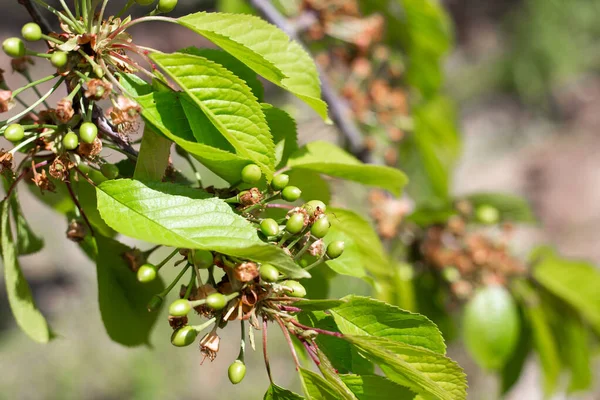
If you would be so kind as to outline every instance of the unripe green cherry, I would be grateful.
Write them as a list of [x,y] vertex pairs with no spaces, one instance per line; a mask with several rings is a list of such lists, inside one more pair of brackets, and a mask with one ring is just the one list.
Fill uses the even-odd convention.
[[311,200],[303,205],[302,208],[304,208],[308,213],[311,217],[314,217],[316,212],[318,211],[323,214],[326,210],[326,206],[322,201],[318,200]]
[[41,27],[37,24],[33,22],[29,23],[28,23],[23,26],[21,32],[24,39],[28,41],[32,42],[40,40],[42,36],[42,32]]
[[172,11],[176,6],[178,1],[176,0],[159,0],[159,2],[157,6],[158,10],[162,13],[168,13]]
[[174,331],[171,337],[171,342],[174,346],[181,347],[187,346],[193,343],[196,338],[198,333],[192,326],[186,325]]
[[279,272],[277,268],[270,264],[266,263],[260,266],[259,272],[261,279],[262,279],[267,282],[275,282],[278,280],[279,276]]
[[219,310],[223,309],[226,305],[227,301],[224,295],[220,293],[216,292],[218,293],[213,293],[206,297],[206,305],[210,308],[214,310]]
[[190,312],[191,308],[190,302],[188,300],[184,299],[180,299],[175,301],[169,306],[169,315],[176,317],[181,317],[185,316]]
[[23,139],[24,135],[25,132],[23,127],[19,124],[10,124],[6,129],[4,133],[4,137],[8,140],[12,142],[17,142]]
[[326,249],[327,256],[333,259],[337,258],[342,255],[345,245],[343,241],[341,241],[337,240],[332,242],[327,246],[327,251]]
[[143,6],[147,6],[153,4],[155,0],[135,0],[136,3]]
[[214,258],[212,253],[208,251],[204,250],[191,250],[188,254],[188,261],[200,269],[207,269],[213,265],[214,265]]
[[108,179],[114,179],[118,177],[119,175],[119,169],[116,165],[107,163],[103,164],[100,169],[102,174]]
[[259,182],[262,176],[261,168],[255,164],[250,164],[245,166],[242,170],[241,175],[242,181],[246,183],[253,184]]
[[290,179],[288,175],[284,174],[280,174],[273,177],[271,184],[272,188],[275,190],[281,190],[285,188],[288,184]]
[[139,268],[137,272],[137,278],[139,282],[143,283],[147,283],[152,281],[156,278],[157,274],[157,270],[155,265],[148,263],[146,263],[139,267]]
[[85,122],[80,126],[79,131],[79,135],[82,141],[89,144],[93,143],[96,138],[98,133],[98,129],[96,125],[94,123],[90,122]]
[[66,65],[66,64],[68,60],[68,56],[66,52],[58,51],[57,51],[51,54],[50,61],[53,66],[57,68],[61,68]]
[[63,137],[62,142],[64,147],[68,150],[72,150],[76,149],[79,144],[79,139],[77,135],[73,132],[69,132]]
[[500,218],[500,213],[498,209],[490,205],[484,205],[478,206],[475,212],[476,219],[480,222],[484,224],[495,224],[499,222]]
[[286,223],[286,229],[289,233],[296,234],[300,232],[304,229],[305,216],[301,213],[295,213],[290,216],[290,217]]
[[230,381],[233,385],[240,383],[244,379],[246,372],[246,367],[244,363],[240,360],[236,360],[229,366],[228,371],[228,376]]
[[9,56],[15,58],[24,56],[26,54],[26,50],[25,46],[23,42],[20,38],[12,37],[5,40],[2,45],[4,52]]
[[265,218],[267,219],[263,219],[260,223],[260,228],[262,233],[266,236],[275,236],[280,233],[280,228],[278,223],[273,219],[269,218]]
[[300,189],[298,187],[292,186],[287,186],[282,190],[281,195],[283,199],[289,202],[291,202],[295,201],[299,199],[302,193]]
[[286,287],[285,292],[291,297],[296,297],[301,298],[305,297],[307,293],[306,290],[303,285],[296,281],[292,280],[288,280],[281,282],[282,286]]
[[323,215],[319,218],[315,220],[311,228],[311,234],[318,238],[322,238],[327,235],[328,232],[331,225],[327,217]]

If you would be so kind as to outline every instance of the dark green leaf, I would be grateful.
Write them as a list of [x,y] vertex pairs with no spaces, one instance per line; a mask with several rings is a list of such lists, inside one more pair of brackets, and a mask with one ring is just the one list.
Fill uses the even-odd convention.
[[338,307],[346,302],[345,300],[322,299],[324,300],[303,300],[293,303],[293,306],[301,308],[304,311],[323,311]]
[[416,395],[406,388],[384,377],[376,375],[340,375],[341,379],[345,384],[356,396],[360,400],[388,400],[392,399],[399,400],[412,400]]
[[340,394],[340,398],[348,400],[358,400],[354,394],[344,383],[341,379],[337,370],[335,370],[333,366],[327,357],[318,347],[316,353],[319,360],[320,361],[318,367],[326,381],[332,385]]
[[315,373],[306,369],[300,368],[301,381],[302,381],[305,393],[309,399],[320,400],[335,400],[346,399],[333,385]]
[[145,127],[140,150],[137,159],[134,175],[134,179],[146,181],[161,181],[164,175],[169,162],[171,142],[163,136],[156,133],[148,127]]
[[267,104],[261,104],[275,144],[276,168],[279,168],[286,164],[289,158],[294,152],[298,150],[297,137],[297,128],[295,120],[285,111]]
[[304,398],[286,389],[280,387],[272,383],[262,400],[304,400]]
[[526,319],[522,308],[520,308],[521,330],[519,336],[519,340],[514,351],[500,372],[502,394],[506,394],[517,382],[520,377],[528,357],[531,353],[533,344],[532,343],[531,330]]

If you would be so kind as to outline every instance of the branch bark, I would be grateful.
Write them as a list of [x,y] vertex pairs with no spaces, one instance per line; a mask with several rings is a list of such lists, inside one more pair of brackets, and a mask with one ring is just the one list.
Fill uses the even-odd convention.
[[[363,143],[363,136],[361,131],[356,124],[346,102],[338,96],[337,92],[331,85],[328,78],[318,64],[317,68],[321,82],[322,92],[323,99],[328,103],[330,112],[331,118],[338,128],[343,137],[350,152],[363,161],[369,161],[369,154]],[[303,45],[296,30],[292,24],[273,6],[269,0],[249,0],[250,4],[268,21],[272,23],[284,31],[294,40]]]

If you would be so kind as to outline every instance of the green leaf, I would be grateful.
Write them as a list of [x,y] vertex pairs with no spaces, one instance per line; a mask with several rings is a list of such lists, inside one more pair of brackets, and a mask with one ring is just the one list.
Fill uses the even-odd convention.
[[134,175],[134,179],[148,181],[161,181],[164,176],[169,161],[171,142],[163,136],[159,135],[147,127],[145,127],[141,145],[136,164]]
[[301,189],[302,193],[301,198],[306,201],[315,200],[320,200],[327,204],[331,201],[331,191],[328,182],[318,173],[307,170],[294,169],[286,173],[290,176],[290,184]]
[[149,94],[153,92],[152,85],[148,83],[136,75],[128,73],[117,73],[117,75],[121,84],[131,96],[137,97]]
[[[10,202],[11,213],[16,224],[16,234],[17,238],[16,242],[18,255],[27,255],[35,253],[41,250],[44,246],[44,240],[36,235],[32,230],[23,214],[18,197],[18,192],[16,188],[13,189]],[[5,192],[8,192],[11,183],[14,182],[14,178],[7,179],[5,175],[2,175]]]
[[382,337],[390,340],[421,347],[445,355],[446,347],[441,333],[434,323],[422,315],[406,311],[378,300],[366,297],[350,295],[343,298],[344,303],[329,311],[334,318],[340,331],[347,335],[358,335]]
[[239,181],[243,167],[250,163],[250,160],[224,150],[200,143],[197,143],[184,110],[182,103],[188,104],[192,100],[186,100],[185,96],[170,92],[160,92],[137,98],[138,103],[143,109],[142,115],[145,121],[150,124],[155,131],[161,133],[191,154],[210,170],[230,183]]
[[315,64],[310,55],[297,43],[293,41],[281,30],[257,17],[247,15],[199,12],[179,18],[178,22],[182,25],[205,37],[235,57],[264,78],[289,91],[308,104],[323,118],[327,119],[327,104],[321,100],[320,82]]
[[[107,237],[114,237],[116,233],[113,229],[106,224],[100,215],[97,205],[96,188],[84,179],[80,179],[74,186],[76,188],[78,200],[81,206],[85,211],[87,217],[93,227],[95,232]],[[90,169],[88,175],[91,180],[96,183],[102,182],[107,179],[98,171]]]
[[280,387],[272,383],[271,385],[265,394],[263,400],[304,400],[303,397],[286,389]]
[[321,400],[334,400],[347,399],[330,383],[317,374],[304,368],[300,368],[301,379],[305,393],[308,399]]
[[457,400],[466,398],[466,378],[464,372],[455,362],[440,354],[423,348],[393,341],[385,338],[369,336],[355,336],[345,335],[344,338],[359,349],[368,359],[378,364],[389,379],[418,393],[424,399]]
[[239,13],[254,14],[254,9],[244,0],[217,0],[217,9],[219,12],[232,13]]
[[472,205],[476,208],[483,205],[488,205],[494,207],[499,211],[501,220],[519,223],[535,223],[536,221],[529,203],[521,197],[504,193],[477,193],[466,196],[466,199],[470,201]]
[[316,354],[319,360],[318,368],[327,382],[331,384],[340,394],[340,398],[348,400],[358,400],[354,394],[344,383],[341,379],[337,370],[335,370],[333,366],[323,351],[317,348]]
[[135,274],[124,260],[123,255],[132,249],[115,240],[98,235],[94,238],[86,237],[87,245],[94,249],[97,271],[99,307],[104,325],[109,336],[113,341],[128,346],[136,346],[149,343],[150,334],[159,314],[155,312],[148,312],[146,307],[152,296],[160,292],[165,288],[161,279],[157,279],[149,283],[142,284],[138,282]]
[[351,211],[337,208],[330,208],[327,211],[331,225],[330,231],[325,238],[325,242],[329,243],[334,240],[345,240],[345,252],[338,258],[327,262],[328,266],[338,273],[358,277],[365,277],[364,267],[377,276],[386,276],[390,275],[389,261],[388,261],[382,244],[378,236],[369,223],[360,216]]
[[447,201],[449,197],[450,178],[449,173],[454,165],[460,153],[460,140],[457,128],[455,105],[446,97],[438,96],[426,103],[415,107],[413,111],[414,125],[414,131],[403,140],[400,146],[400,152],[401,168],[412,178],[407,190],[418,203],[434,200],[441,201]]
[[301,300],[293,303],[293,306],[300,308],[304,311],[323,311],[338,307],[346,302],[345,300],[324,299],[320,300]]
[[281,109],[272,106],[268,104],[262,104],[263,110],[272,135],[275,146],[276,167],[278,168],[286,164],[288,159],[294,152],[298,150],[297,137],[297,126],[295,121],[288,113]]
[[17,257],[17,250],[13,241],[10,223],[10,202],[5,200],[0,203],[0,228],[1,236],[0,241],[2,252],[2,256],[4,267],[4,276],[9,304],[16,321],[20,328],[33,340],[40,343],[47,343],[53,336],[47,322],[44,317],[35,305],[30,288],[21,270]]
[[583,317],[588,321],[598,334],[600,334],[600,297],[597,292],[600,287],[600,271],[592,264],[584,261],[565,259],[557,255],[555,251],[549,248],[541,248],[533,252],[532,259],[534,260],[533,277],[545,288],[580,312]]
[[344,383],[356,396],[360,400],[388,400],[392,399],[401,400],[411,400],[416,396],[413,392],[384,377],[376,375],[350,375],[340,375],[341,379]]
[[561,370],[561,362],[558,350],[558,344],[550,326],[547,316],[542,307],[541,300],[539,296],[531,285],[524,281],[516,281],[513,285],[517,294],[520,298],[532,333],[534,348],[541,364],[544,377],[544,390],[547,395],[552,394],[556,389]]
[[209,250],[261,262],[268,262],[278,267],[281,272],[292,278],[301,278],[311,276],[302,269],[281,249],[261,241],[257,234],[257,230],[244,218],[234,213],[228,204],[217,198],[205,198],[207,193],[197,190],[184,188],[169,184],[155,184],[150,187],[138,181],[123,179],[104,182],[97,187],[98,208],[102,217],[109,226],[123,234],[140,240],[174,247]]
[[197,105],[187,96],[181,96],[179,100],[187,119],[191,130],[196,142],[200,143],[232,153],[236,153],[233,147]]
[[255,96],[259,101],[263,101],[264,95],[264,89],[262,84],[254,71],[230,54],[222,50],[206,48],[189,47],[178,51],[179,52],[198,56],[206,58],[216,63],[221,65],[242,79],[250,88]]
[[321,141],[314,141],[304,146],[291,156],[288,162],[288,166],[294,169],[308,170],[327,175],[358,182],[368,186],[374,186],[388,190],[396,195],[400,195],[402,189],[408,181],[407,177],[400,171],[394,168],[383,166],[364,164],[332,143]]
[[275,164],[274,144],[264,114],[260,105],[245,82],[231,72],[220,65],[202,57],[180,53],[170,54],[159,54],[155,53],[150,56],[192,99],[235,149],[238,155],[250,159],[260,166],[269,182],[272,177]]

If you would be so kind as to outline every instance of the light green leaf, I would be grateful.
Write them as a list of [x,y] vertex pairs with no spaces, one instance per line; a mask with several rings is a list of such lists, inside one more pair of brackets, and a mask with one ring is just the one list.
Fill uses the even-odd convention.
[[150,56],[192,99],[235,149],[238,155],[250,159],[260,166],[268,180],[272,179],[275,163],[274,144],[264,114],[260,105],[245,82],[231,72],[220,65],[202,57],[180,53],[170,54],[159,54],[155,53]]
[[201,198],[207,196],[204,192],[192,189],[184,190],[176,185],[164,184],[147,186],[140,182],[127,179],[105,181],[97,187],[98,208],[102,217],[109,226],[123,234],[140,240],[174,247],[209,250],[261,262],[268,262],[278,267],[281,272],[293,278],[309,277],[309,273],[302,269],[281,249],[263,242],[259,239],[256,229],[244,218],[234,213],[228,204],[217,198]]
[[145,127],[141,145],[136,164],[134,175],[134,179],[146,181],[161,181],[164,175],[169,162],[171,142],[163,136],[156,133],[148,127]]
[[253,14],[255,10],[248,4],[246,0],[217,0],[217,11],[221,12],[232,13],[240,13]]
[[390,276],[390,262],[387,259],[385,251],[379,237],[367,221],[360,216],[351,211],[337,208],[330,207],[327,211],[329,221],[331,222],[331,227],[328,234],[325,238],[325,242],[329,243],[334,240],[345,240],[345,252],[337,259],[328,261],[326,264],[336,272],[358,277],[363,277],[366,275],[363,270],[365,268],[376,276]]
[[[44,246],[44,240],[36,235],[32,230],[22,211],[18,197],[18,191],[14,187],[10,200],[11,213],[16,224],[16,235],[17,255],[27,255],[35,253],[41,250]],[[3,175],[4,192],[8,192],[10,185],[15,180],[11,179],[8,179]]]
[[162,92],[140,97],[136,99],[143,109],[142,115],[145,121],[150,124],[155,131],[161,133],[191,154],[210,170],[230,183],[240,181],[242,167],[252,162],[249,160],[224,150],[200,143],[197,143],[181,103],[187,103],[191,100],[172,92]]
[[307,170],[331,176],[358,182],[368,186],[374,186],[388,190],[396,195],[400,195],[402,189],[408,181],[407,177],[400,171],[394,168],[383,166],[364,164],[332,143],[321,141],[314,141],[303,147],[291,156],[287,164],[294,169],[300,169]]
[[37,308],[32,297],[31,290],[22,272],[17,257],[17,250],[13,241],[10,223],[10,202],[5,200],[0,203],[0,228],[1,236],[0,240],[4,270],[4,276],[9,304],[16,321],[20,328],[33,340],[40,343],[47,343],[53,336],[47,322],[42,314]]
[[411,391],[384,377],[376,375],[350,375],[340,375],[341,379],[344,383],[356,396],[360,400],[388,400],[392,399],[399,400],[411,400],[416,396]]
[[254,71],[230,54],[224,51],[216,49],[204,48],[189,47],[178,51],[182,53],[190,54],[206,58],[216,63],[221,65],[242,79],[250,88],[255,96],[259,101],[263,101],[264,95],[264,89],[262,84]]
[[160,292],[165,288],[161,279],[156,279],[149,283],[142,284],[138,282],[135,274],[124,260],[123,255],[132,249],[115,240],[98,235],[94,238],[86,237],[87,244],[92,250],[96,259],[99,305],[102,318],[106,331],[112,340],[126,346],[136,346],[149,343],[150,334],[159,314],[155,312],[148,312],[146,307],[152,296]]
[[207,38],[238,59],[264,78],[289,91],[308,104],[323,118],[327,119],[327,104],[321,100],[320,83],[316,67],[310,55],[297,43],[293,41],[281,30],[257,17],[247,15],[199,12],[179,18],[178,22],[184,26]]
[[422,315],[406,311],[378,300],[365,297],[351,295],[343,298],[344,303],[330,310],[341,332],[348,335],[360,335],[382,337],[390,340],[421,347],[445,355],[446,347],[441,333],[434,323]]
[[196,142],[232,153],[236,153],[233,147],[197,105],[187,96],[180,96],[179,101],[187,118],[187,122],[195,139]]
[[524,199],[518,196],[504,193],[477,193],[466,196],[466,199],[470,201],[472,205],[476,208],[483,205],[488,205],[494,207],[499,211],[501,220],[519,223],[535,223],[536,219],[528,202]]
[[378,364],[389,379],[416,392],[424,399],[457,400],[466,399],[466,378],[464,372],[455,362],[444,356],[426,349],[383,338],[370,336],[355,336],[345,335],[344,338],[359,349],[368,359]]
[[272,383],[262,400],[304,400],[303,397],[286,389],[280,387]]
[[600,334],[600,296],[598,291],[600,287],[600,272],[593,264],[583,261],[566,259],[558,256],[554,250],[547,248],[541,248],[534,252],[532,258],[534,260],[533,277],[545,288],[580,312],[583,317],[588,321],[598,334]]
[[334,400],[347,399],[330,383],[317,374],[301,367],[299,371],[300,373],[301,379],[305,393],[308,399],[321,400]]
[[294,152],[298,150],[297,137],[297,126],[295,121],[288,113],[281,109],[272,106],[268,104],[262,104],[266,119],[272,134],[275,145],[275,152],[276,160],[275,164],[277,168],[283,166]]

